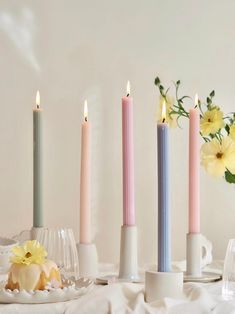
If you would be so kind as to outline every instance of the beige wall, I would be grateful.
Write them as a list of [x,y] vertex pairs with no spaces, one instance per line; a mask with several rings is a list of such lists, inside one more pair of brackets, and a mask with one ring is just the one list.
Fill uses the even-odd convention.
[[[79,218],[80,126],[84,98],[88,99],[90,113],[93,129],[93,162],[92,195],[93,229],[101,260],[114,262],[118,261],[120,228],[122,216],[121,159],[121,111],[120,100],[125,90],[126,81],[130,79],[134,101],[135,143],[135,174],[137,218],[139,229],[141,263],[153,261],[156,253],[155,229],[156,205],[155,145],[156,135],[155,115],[158,94],[153,84],[155,75],[159,74],[169,85],[173,79],[181,79],[184,84],[183,92],[193,94],[197,91],[202,99],[214,88],[217,101],[228,112],[234,110],[235,92],[234,70],[235,66],[235,21],[234,16],[235,4],[234,0],[188,1],[184,0],[174,1],[117,1],[111,0],[90,1],[72,0],[66,1],[46,0],[26,1],[0,0],[0,213],[0,234],[10,236],[32,225],[32,111],[36,90],[40,88],[44,117],[44,192],[45,222],[47,226],[73,226],[77,237]],[[206,175],[202,169],[201,173],[202,189],[201,205],[203,233],[214,242],[214,256],[223,258],[228,239],[235,236],[235,222],[234,187]],[[187,230],[187,123],[182,130],[172,130],[171,135],[171,189],[173,244],[173,257],[178,260],[185,257],[185,234]]]

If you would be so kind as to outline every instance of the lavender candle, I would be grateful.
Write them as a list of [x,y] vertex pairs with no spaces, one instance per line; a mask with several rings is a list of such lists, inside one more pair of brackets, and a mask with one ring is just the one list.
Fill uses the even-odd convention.
[[166,122],[166,110],[165,103],[164,101],[162,112],[162,122],[157,124],[157,145],[158,175],[158,272],[167,272],[171,271],[171,241],[170,222],[169,199],[169,168],[168,170],[169,162],[168,133],[168,126]]
[[134,195],[135,197],[134,190],[134,150],[133,127],[133,99],[130,95],[130,83],[128,80],[127,85],[127,96],[122,98],[122,136],[123,158],[123,225],[131,226],[135,226],[135,208]]

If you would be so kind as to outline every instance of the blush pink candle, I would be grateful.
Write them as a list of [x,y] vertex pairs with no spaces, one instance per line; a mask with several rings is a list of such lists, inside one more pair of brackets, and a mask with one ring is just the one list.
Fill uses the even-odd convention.
[[[200,174],[200,145],[199,141],[200,123],[200,116],[198,108],[194,108],[190,110],[189,117],[189,233],[200,233]],[[198,105],[198,98],[196,94],[195,99],[195,104]]]
[[91,243],[91,222],[90,189],[90,183],[91,169],[90,162],[91,156],[90,149],[91,131],[91,127],[88,121],[88,114],[87,103],[85,100],[84,109],[84,122],[82,123],[81,134],[81,160],[80,183],[80,243],[88,244]]
[[130,95],[130,84],[128,80],[127,87],[127,96],[122,98],[122,143],[123,165],[123,225],[127,225],[130,226],[135,225],[135,213],[134,190],[134,153],[133,130],[133,99]]

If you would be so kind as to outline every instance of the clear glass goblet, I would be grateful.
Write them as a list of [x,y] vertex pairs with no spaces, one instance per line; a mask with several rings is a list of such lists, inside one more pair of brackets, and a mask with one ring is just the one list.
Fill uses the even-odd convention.
[[73,280],[71,279],[77,280],[79,275],[78,266],[78,257],[75,239],[74,237],[73,230],[69,228],[40,228],[37,232],[36,240],[40,242],[44,246],[48,253],[47,258],[54,261],[57,265],[60,270],[62,278],[69,280]]
[[230,299],[235,298],[235,239],[230,239],[227,248],[224,264],[223,275],[222,294],[225,299]]

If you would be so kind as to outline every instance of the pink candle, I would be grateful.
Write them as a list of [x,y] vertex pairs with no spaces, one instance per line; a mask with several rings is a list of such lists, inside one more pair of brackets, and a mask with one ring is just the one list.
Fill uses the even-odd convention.
[[130,96],[130,84],[128,80],[127,87],[127,96],[122,98],[122,131],[123,163],[123,225],[135,225],[135,214],[134,191],[134,153],[133,130],[133,100]]
[[81,139],[81,161],[80,184],[80,243],[84,243],[86,244],[91,243],[91,223],[90,200],[90,176],[91,172],[90,161],[91,156],[90,155],[90,139],[91,127],[88,121],[88,114],[87,103],[85,100],[84,109],[84,121],[82,124],[81,132],[82,130]]
[[[200,117],[198,108],[194,108],[190,110],[189,117],[189,233],[200,233],[200,187],[199,183],[200,179],[200,147],[199,143],[200,121]],[[195,99],[195,104],[198,105],[198,98],[196,94]]]

